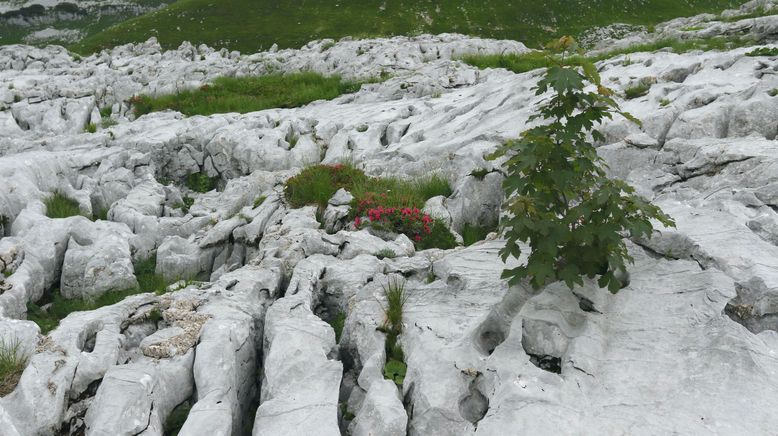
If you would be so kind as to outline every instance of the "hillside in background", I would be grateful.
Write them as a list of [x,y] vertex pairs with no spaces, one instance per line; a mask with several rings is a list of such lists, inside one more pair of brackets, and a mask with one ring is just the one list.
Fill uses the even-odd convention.
[[273,0],[182,0],[165,8],[124,22],[90,36],[72,47],[80,53],[88,53],[130,42],[142,42],[155,35],[164,48],[175,48],[185,41],[247,52],[269,49],[275,43],[281,48],[297,48],[314,39],[398,35],[453,32],[495,38],[520,40],[530,46],[536,46],[559,34],[579,35],[588,29],[617,22],[649,26],[671,18],[705,12],[715,12],[744,3],[736,0],[550,0],[541,2],[533,0],[395,1],[379,0],[292,0],[280,2]]

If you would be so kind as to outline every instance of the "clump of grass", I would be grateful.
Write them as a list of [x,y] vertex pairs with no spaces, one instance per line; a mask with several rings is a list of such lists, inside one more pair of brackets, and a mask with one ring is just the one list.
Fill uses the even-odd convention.
[[671,102],[669,99],[665,98],[664,98],[660,100],[659,103],[661,107],[665,107],[669,105]]
[[191,409],[191,403],[188,401],[176,406],[165,421],[164,428],[164,434],[167,436],[177,436],[187,419]]
[[111,118],[104,118],[101,122],[101,127],[105,129],[114,126],[118,124],[118,121],[115,120]]
[[46,215],[50,218],[64,218],[81,215],[81,211],[78,202],[66,197],[59,192],[55,192],[53,195],[44,201],[46,208]]
[[747,53],[746,52],[746,56],[754,57],[765,56],[778,56],[778,47],[760,47],[762,48],[755,49]]
[[405,288],[405,282],[397,279],[391,279],[383,288],[383,293],[386,300],[386,304],[382,306],[385,317],[384,324],[378,329],[386,333],[385,349],[387,358],[384,368],[384,377],[395,382],[398,385],[402,385],[407,371],[407,366],[404,362],[404,353],[398,340],[399,336],[402,332],[403,312],[409,296]]
[[389,249],[383,249],[374,254],[378,259],[382,259],[386,258],[391,259],[395,258],[397,256],[395,252],[393,250]]
[[624,91],[626,99],[633,99],[641,97],[647,95],[650,89],[650,84],[646,83],[641,83],[634,86],[626,88]]
[[451,249],[457,246],[456,240],[455,238],[446,225],[439,220],[434,220],[431,226],[431,233],[427,235],[420,241],[416,243],[416,250],[423,250],[435,248],[446,250]]
[[338,312],[333,319],[329,323],[332,327],[335,333],[336,337],[336,342],[340,343],[340,339],[345,326],[346,314],[342,312]]
[[7,342],[0,339],[0,397],[3,397],[11,393],[15,389],[28,362],[28,357],[22,354],[20,349],[21,345],[20,341],[14,340]]
[[469,175],[479,180],[483,180],[490,171],[484,168],[477,168],[472,171]]
[[187,175],[185,182],[185,186],[186,186],[193,191],[201,193],[209,192],[215,189],[218,183],[219,177],[210,177],[205,174],[201,172],[202,173],[194,173]]
[[97,131],[97,127],[96,124],[92,123],[88,123],[84,130],[85,132],[90,133],[94,133]]
[[112,113],[112,107],[110,106],[106,106],[104,107],[99,109],[99,111],[101,118],[105,119],[110,117]]
[[682,28],[681,27],[681,31],[687,32],[691,32],[701,30],[706,28],[703,26],[698,26],[700,25],[696,26],[690,26]]
[[253,204],[253,208],[256,208],[262,205],[267,198],[266,196],[262,195],[255,200]]
[[347,81],[338,76],[325,76],[311,71],[293,74],[275,74],[263,76],[235,78],[225,77],[218,78],[210,85],[203,86],[199,89],[155,97],[145,96],[137,96],[130,100],[136,117],[152,112],[170,109],[178,111],[187,116],[234,112],[245,113],[274,108],[290,108],[299,107],[317,100],[330,100],[341,95],[358,91],[363,84],[377,80],[357,81]]
[[288,142],[290,150],[294,148],[297,144],[299,140],[299,136],[295,135],[292,135]]
[[94,310],[99,308],[117,303],[130,296],[141,293],[152,292],[159,294],[164,293],[169,283],[155,273],[156,256],[152,256],[148,259],[139,263],[135,267],[136,278],[140,288],[108,292],[93,298],[64,299],[57,288],[51,291],[51,303],[46,310],[34,303],[28,303],[27,319],[35,322],[41,329],[42,334],[47,334],[58,326],[60,321],[73,312]]
[[774,97],[778,96],[778,88],[771,89],[773,90],[768,91],[768,95],[772,96],[770,97]]
[[101,220],[106,221],[108,220],[108,216],[109,208],[103,207],[94,211],[92,219],[94,221]]
[[360,170],[349,164],[339,164],[335,165],[315,165],[305,168],[296,176],[289,179],[285,186],[285,197],[292,207],[298,208],[308,205],[317,205],[323,208],[338,189],[343,188],[348,190],[359,181],[364,181],[369,178]]
[[482,226],[467,224],[465,224],[461,233],[463,240],[464,246],[469,246],[477,242],[484,240],[488,234],[496,230],[498,228],[494,225],[490,226]]
[[471,55],[463,56],[460,60],[472,66],[483,69],[488,68],[503,68],[516,73],[521,73],[550,66],[550,61],[548,55],[542,51],[532,51],[527,53],[517,54],[513,53],[505,54],[483,55]]

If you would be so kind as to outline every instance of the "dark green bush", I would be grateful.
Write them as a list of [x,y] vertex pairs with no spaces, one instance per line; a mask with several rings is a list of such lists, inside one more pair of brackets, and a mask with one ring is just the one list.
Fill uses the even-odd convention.
[[219,177],[210,177],[203,173],[195,173],[187,175],[185,182],[185,186],[186,186],[193,191],[203,193],[209,192],[216,189],[219,179]]

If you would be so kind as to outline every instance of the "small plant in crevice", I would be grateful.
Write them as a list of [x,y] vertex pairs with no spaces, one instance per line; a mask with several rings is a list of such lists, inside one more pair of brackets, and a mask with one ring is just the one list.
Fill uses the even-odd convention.
[[669,99],[665,98],[664,98],[660,100],[659,103],[661,107],[665,107],[669,105],[671,102]]
[[256,208],[260,206],[264,203],[267,198],[266,196],[262,195],[255,200],[253,204],[253,208]]
[[463,228],[461,234],[464,246],[470,246],[477,242],[484,240],[488,234],[497,230],[499,226],[495,225],[488,225],[482,226],[474,225],[466,223]]
[[118,123],[119,122],[114,119],[110,118],[106,118],[101,121],[101,127],[104,129],[117,125]]
[[95,123],[88,123],[85,128],[84,131],[84,132],[89,133],[94,133],[97,131],[97,127]]
[[641,97],[647,95],[650,89],[650,84],[646,83],[641,83],[634,86],[629,87],[624,90],[625,97],[628,99],[633,99]]
[[166,420],[164,426],[164,436],[175,436],[179,434],[179,432],[185,423],[191,410],[191,402],[188,400],[183,403],[175,407]]
[[293,149],[297,144],[299,140],[299,136],[295,135],[294,135],[290,137],[288,141],[289,145],[289,150]]
[[336,342],[339,343],[341,338],[344,327],[345,327],[346,315],[344,312],[338,312],[332,319],[329,323],[333,329],[335,333],[336,337]]
[[772,97],[774,97],[778,96],[778,88],[771,89],[773,90],[768,91],[768,95]]
[[383,286],[383,292],[386,303],[381,305],[385,316],[384,324],[378,329],[386,334],[385,349],[387,361],[384,367],[384,377],[395,382],[398,385],[402,385],[405,377],[407,368],[403,351],[399,340],[399,336],[402,332],[403,314],[404,308],[409,296],[405,288],[405,282],[398,279],[390,279],[388,283]]
[[183,196],[182,199],[182,203],[178,203],[172,206],[174,209],[178,209],[182,210],[183,213],[188,213],[190,208],[194,203],[195,199],[192,198],[188,196]]
[[477,179],[478,180],[484,180],[484,179],[488,173],[489,175],[490,171],[488,169],[484,168],[477,168],[472,171],[469,175]]
[[50,218],[64,218],[81,215],[81,211],[78,202],[67,197],[56,191],[52,196],[44,200],[44,203],[46,207],[46,216]]
[[202,172],[200,173],[194,173],[187,175],[185,182],[185,186],[194,191],[200,193],[204,193],[209,192],[216,189],[219,178],[218,176],[214,177],[210,177]]
[[383,249],[374,254],[378,259],[386,259],[384,258],[392,259],[396,257],[397,256],[396,254],[393,250],[389,249]]
[[92,220],[94,221],[101,220],[106,221],[108,220],[108,216],[109,208],[103,207],[95,210],[94,209]]
[[10,394],[15,389],[28,362],[28,357],[23,354],[20,349],[21,345],[20,341],[16,339],[7,342],[4,340],[0,339],[0,398]]

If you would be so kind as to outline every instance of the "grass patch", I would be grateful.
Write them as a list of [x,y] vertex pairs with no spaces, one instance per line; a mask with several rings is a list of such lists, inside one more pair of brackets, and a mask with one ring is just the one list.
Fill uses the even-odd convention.
[[717,13],[724,9],[738,6],[743,2],[736,0],[647,0],[639,2],[626,2],[619,0],[603,0],[594,4],[587,0],[550,0],[543,2],[531,0],[516,0],[508,2],[501,0],[426,1],[342,0],[335,2],[323,0],[292,0],[280,2],[269,0],[232,0],[228,2],[215,2],[211,0],[179,0],[165,8],[121,23],[86,38],[69,48],[75,51],[86,54],[129,42],[142,42],[155,35],[164,48],[176,48],[184,41],[207,44],[218,49],[223,47],[248,53],[270,48],[275,43],[281,48],[297,48],[314,39],[352,37],[405,35],[452,32],[493,38],[518,40],[536,47],[552,38],[567,34],[575,36],[595,26],[604,26],[616,22],[638,25],[653,25],[676,17],[693,15],[704,12]]
[[[203,173],[194,173],[187,175],[185,182],[185,186],[192,190],[196,192],[203,193],[209,192],[216,189],[219,177],[210,177]],[[188,207],[192,205],[186,206]]]
[[477,168],[472,171],[469,175],[477,179],[483,181],[486,176],[486,175],[490,173],[490,171],[484,168]]
[[770,15],[778,14],[778,8],[769,8],[762,6],[749,13],[731,16],[729,17],[720,17],[716,19],[717,21],[728,22],[733,22],[753,18],[757,18]]
[[44,201],[46,208],[46,216],[50,218],[64,218],[81,215],[80,208],[78,202],[66,197],[59,192],[55,192],[53,195]]
[[84,130],[87,133],[96,133],[97,129],[97,127],[95,123],[88,123]]
[[383,249],[374,254],[379,259],[383,259],[387,258],[389,259],[393,259],[397,256],[395,252],[393,250],[389,249]]
[[311,71],[293,74],[274,74],[270,75],[238,78],[222,77],[216,79],[213,84],[204,86],[199,89],[155,97],[142,95],[134,97],[130,100],[136,117],[152,112],[171,109],[188,116],[235,112],[245,113],[274,108],[296,108],[317,100],[330,100],[341,95],[358,91],[363,84],[376,81],[347,81],[338,76],[325,76]]
[[497,230],[497,226],[480,226],[468,224],[465,224],[461,233],[463,240],[464,245],[467,246],[473,245],[475,243],[484,240],[488,234],[492,232]]
[[778,56],[778,47],[763,47],[751,51],[747,53],[746,52],[746,56],[754,57],[765,56]]
[[3,397],[11,393],[15,389],[28,362],[28,357],[21,354],[20,349],[21,344],[17,339],[7,343],[3,340],[0,340],[0,397]]
[[64,299],[57,288],[52,291],[50,304],[46,310],[33,303],[28,303],[27,319],[35,322],[41,329],[42,334],[47,334],[58,326],[60,321],[73,312],[94,310],[99,308],[117,303],[130,296],[142,293],[153,292],[159,295],[165,292],[169,283],[155,273],[156,256],[153,256],[135,266],[136,278],[139,284],[139,289],[134,289],[108,292],[94,298]]
[[624,90],[625,96],[628,99],[633,99],[641,97],[647,95],[650,89],[650,84],[646,83],[641,83],[631,87],[629,87]]
[[173,410],[165,421],[164,428],[164,436],[177,436],[185,423],[191,409],[191,405],[189,401],[185,401],[185,402],[177,406]]
[[483,55],[470,55],[461,57],[460,60],[472,66],[483,69],[488,68],[503,68],[516,73],[521,73],[550,66],[551,62],[546,52],[542,51],[533,51],[520,54],[511,53],[507,54]]
[[665,107],[669,105],[671,102],[669,99],[665,98],[664,98],[660,100],[659,103],[661,107]]
[[263,195],[261,196],[260,196],[255,200],[253,204],[253,208],[256,208],[260,206],[264,203],[267,198],[267,197]]
[[119,122],[114,119],[110,118],[104,118],[101,122],[101,127],[104,129],[117,125],[118,123]]
[[691,32],[705,29],[705,27],[703,26],[690,26],[682,28],[681,27],[681,31],[687,32]]

